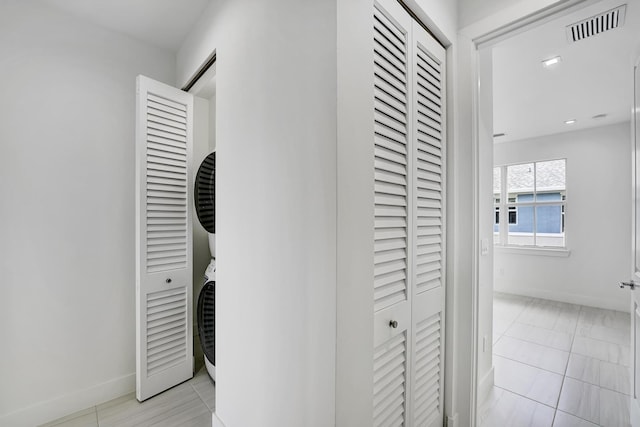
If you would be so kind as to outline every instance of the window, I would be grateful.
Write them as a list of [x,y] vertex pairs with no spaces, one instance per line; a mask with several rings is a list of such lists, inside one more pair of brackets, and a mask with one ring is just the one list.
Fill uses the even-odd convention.
[[[500,245],[539,247],[565,247],[566,169],[566,159],[501,166],[494,168],[493,184],[494,200],[494,243]],[[503,219],[503,212],[507,213]]]
[[[508,207],[508,223],[511,224],[517,224],[517,207],[513,206]],[[500,209],[497,205],[495,208],[495,217],[494,224],[499,224],[499,215]]]

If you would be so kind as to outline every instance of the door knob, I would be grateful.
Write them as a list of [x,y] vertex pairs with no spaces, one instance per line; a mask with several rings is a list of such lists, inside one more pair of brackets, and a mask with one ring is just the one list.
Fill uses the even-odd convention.
[[390,327],[395,329],[396,327],[397,329],[398,323],[398,322],[394,320],[391,320],[389,323],[389,325]]
[[171,278],[167,278],[166,281],[167,284],[169,284],[173,281],[172,280]]
[[625,288],[623,287],[627,286],[632,290],[634,290],[636,284],[632,281],[628,281],[630,282],[620,282],[619,286],[621,287],[619,288]]

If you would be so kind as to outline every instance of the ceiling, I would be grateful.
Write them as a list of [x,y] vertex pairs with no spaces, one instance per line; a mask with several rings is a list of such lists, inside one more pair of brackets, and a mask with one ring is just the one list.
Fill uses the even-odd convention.
[[[604,0],[596,3],[589,1],[589,6],[549,21],[532,29],[509,38],[493,46],[494,134],[504,133],[505,136],[494,138],[495,142],[506,142],[615,123],[629,120],[632,98],[632,67],[636,55],[640,53],[640,0]],[[165,49],[177,51],[187,34],[211,0],[40,0],[45,3],[85,20]],[[625,23],[622,27],[576,42],[568,42],[564,28],[568,25],[618,6],[627,3]],[[544,69],[540,61],[560,55],[563,61],[552,69]],[[564,120],[577,119],[574,125],[565,125]],[[593,115],[607,114],[605,118],[593,119]]]
[[41,1],[85,20],[117,32],[125,34],[158,47],[176,51],[200,15],[212,0],[46,0]]
[[[622,122],[630,119],[633,96],[633,65],[640,50],[640,0],[604,0],[550,21],[498,43],[493,49],[494,134],[505,133],[505,136],[493,138],[496,143],[506,142]],[[566,26],[614,8],[626,3],[626,17],[623,26],[576,42],[571,42],[567,39]],[[542,60],[561,55],[561,62],[552,68],[546,69],[542,66]],[[565,120],[576,119],[576,124],[566,125]],[[605,118],[592,118],[605,113]]]

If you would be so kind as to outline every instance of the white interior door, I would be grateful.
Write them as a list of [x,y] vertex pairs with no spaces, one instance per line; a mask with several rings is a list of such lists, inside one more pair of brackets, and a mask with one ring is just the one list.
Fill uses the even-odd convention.
[[376,2],[374,12],[374,185],[375,192],[374,219],[374,354],[373,427],[406,426],[410,417],[408,400],[410,356],[411,293],[409,283],[411,268],[409,249],[411,224],[410,203],[410,131],[411,97],[409,86],[411,78],[411,64],[410,47],[411,19],[395,0]]
[[632,150],[633,190],[632,214],[633,222],[633,237],[632,241],[633,263],[632,282],[637,285],[631,289],[631,322],[632,344],[631,348],[632,372],[632,394],[630,402],[630,419],[633,427],[640,427],[640,289],[636,286],[640,286],[640,134],[640,60],[634,68],[634,104],[632,120],[633,136]]
[[445,181],[445,50],[394,0],[378,0],[374,10],[374,160],[375,167],[374,250],[374,358],[373,426],[443,426],[444,330]]
[[193,95],[143,76],[137,77],[136,132],[136,398],[142,401],[192,377],[193,373],[192,301],[192,271],[191,164],[193,113]]
[[444,346],[445,270],[445,169],[446,142],[445,50],[421,27],[413,21],[412,30],[412,102],[413,106],[412,129],[412,227],[412,262],[413,266],[411,278],[411,345],[412,349],[411,372],[411,411],[414,426],[434,427],[443,425]]

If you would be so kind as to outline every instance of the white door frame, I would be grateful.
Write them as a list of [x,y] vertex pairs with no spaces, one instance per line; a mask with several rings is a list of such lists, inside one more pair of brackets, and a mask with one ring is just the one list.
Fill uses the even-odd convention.
[[[638,161],[638,155],[637,150],[640,145],[638,123],[638,118],[640,114],[637,109],[638,105],[638,94],[639,86],[638,71],[640,68],[640,57],[635,62],[633,72],[634,85],[633,104],[633,110],[631,120],[631,133],[632,139],[631,143],[632,161],[632,239],[632,268],[631,281],[637,284],[640,274],[640,269],[637,259],[639,248],[637,233],[639,232],[638,225],[638,174],[640,171]],[[631,335],[631,348],[630,359],[632,363],[631,370],[632,379],[631,384],[630,409],[630,425],[635,427],[640,426],[640,410],[639,406],[640,400],[639,392],[640,386],[638,382],[639,367],[637,362],[638,358],[638,313],[637,304],[639,304],[638,290],[631,288],[630,293]]]
[[[472,211],[472,218],[464,218],[463,214],[455,214],[452,222],[456,228],[454,258],[458,267],[470,261],[471,268],[466,278],[464,272],[457,271],[456,286],[459,290],[455,298],[459,323],[456,333],[460,335],[462,344],[472,345],[471,366],[465,366],[469,361],[464,352],[458,351],[454,362],[459,371],[459,379],[455,383],[459,388],[468,383],[470,390],[467,396],[462,388],[456,392],[458,413],[464,413],[468,402],[469,426],[476,427],[479,379],[478,375],[479,343],[480,332],[478,328],[480,312],[479,299],[480,294],[481,238],[489,238],[492,246],[492,235],[484,237],[480,222],[480,210],[485,208],[479,185],[481,172],[493,167],[487,156],[480,156],[481,140],[492,137],[490,128],[483,128],[479,125],[492,117],[492,111],[481,108],[479,81],[480,77],[480,51],[502,40],[562,15],[594,3],[600,0],[555,0],[540,1],[523,0],[460,30],[457,41],[458,59],[457,64],[456,127],[455,170],[455,200],[462,201],[468,194],[470,202],[459,202],[455,210],[459,212],[468,206],[467,214]],[[464,244],[465,236],[459,236],[466,230],[472,231],[472,247]],[[464,322],[464,308],[471,310],[471,322]],[[467,279],[471,284],[470,294],[464,292],[464,283]],[[468,422],[462,418],[454,421],[453,425],[462,426]],[[461,171],[471,170],[466,181]],[[471,120],[460,120],[466,117]]]

